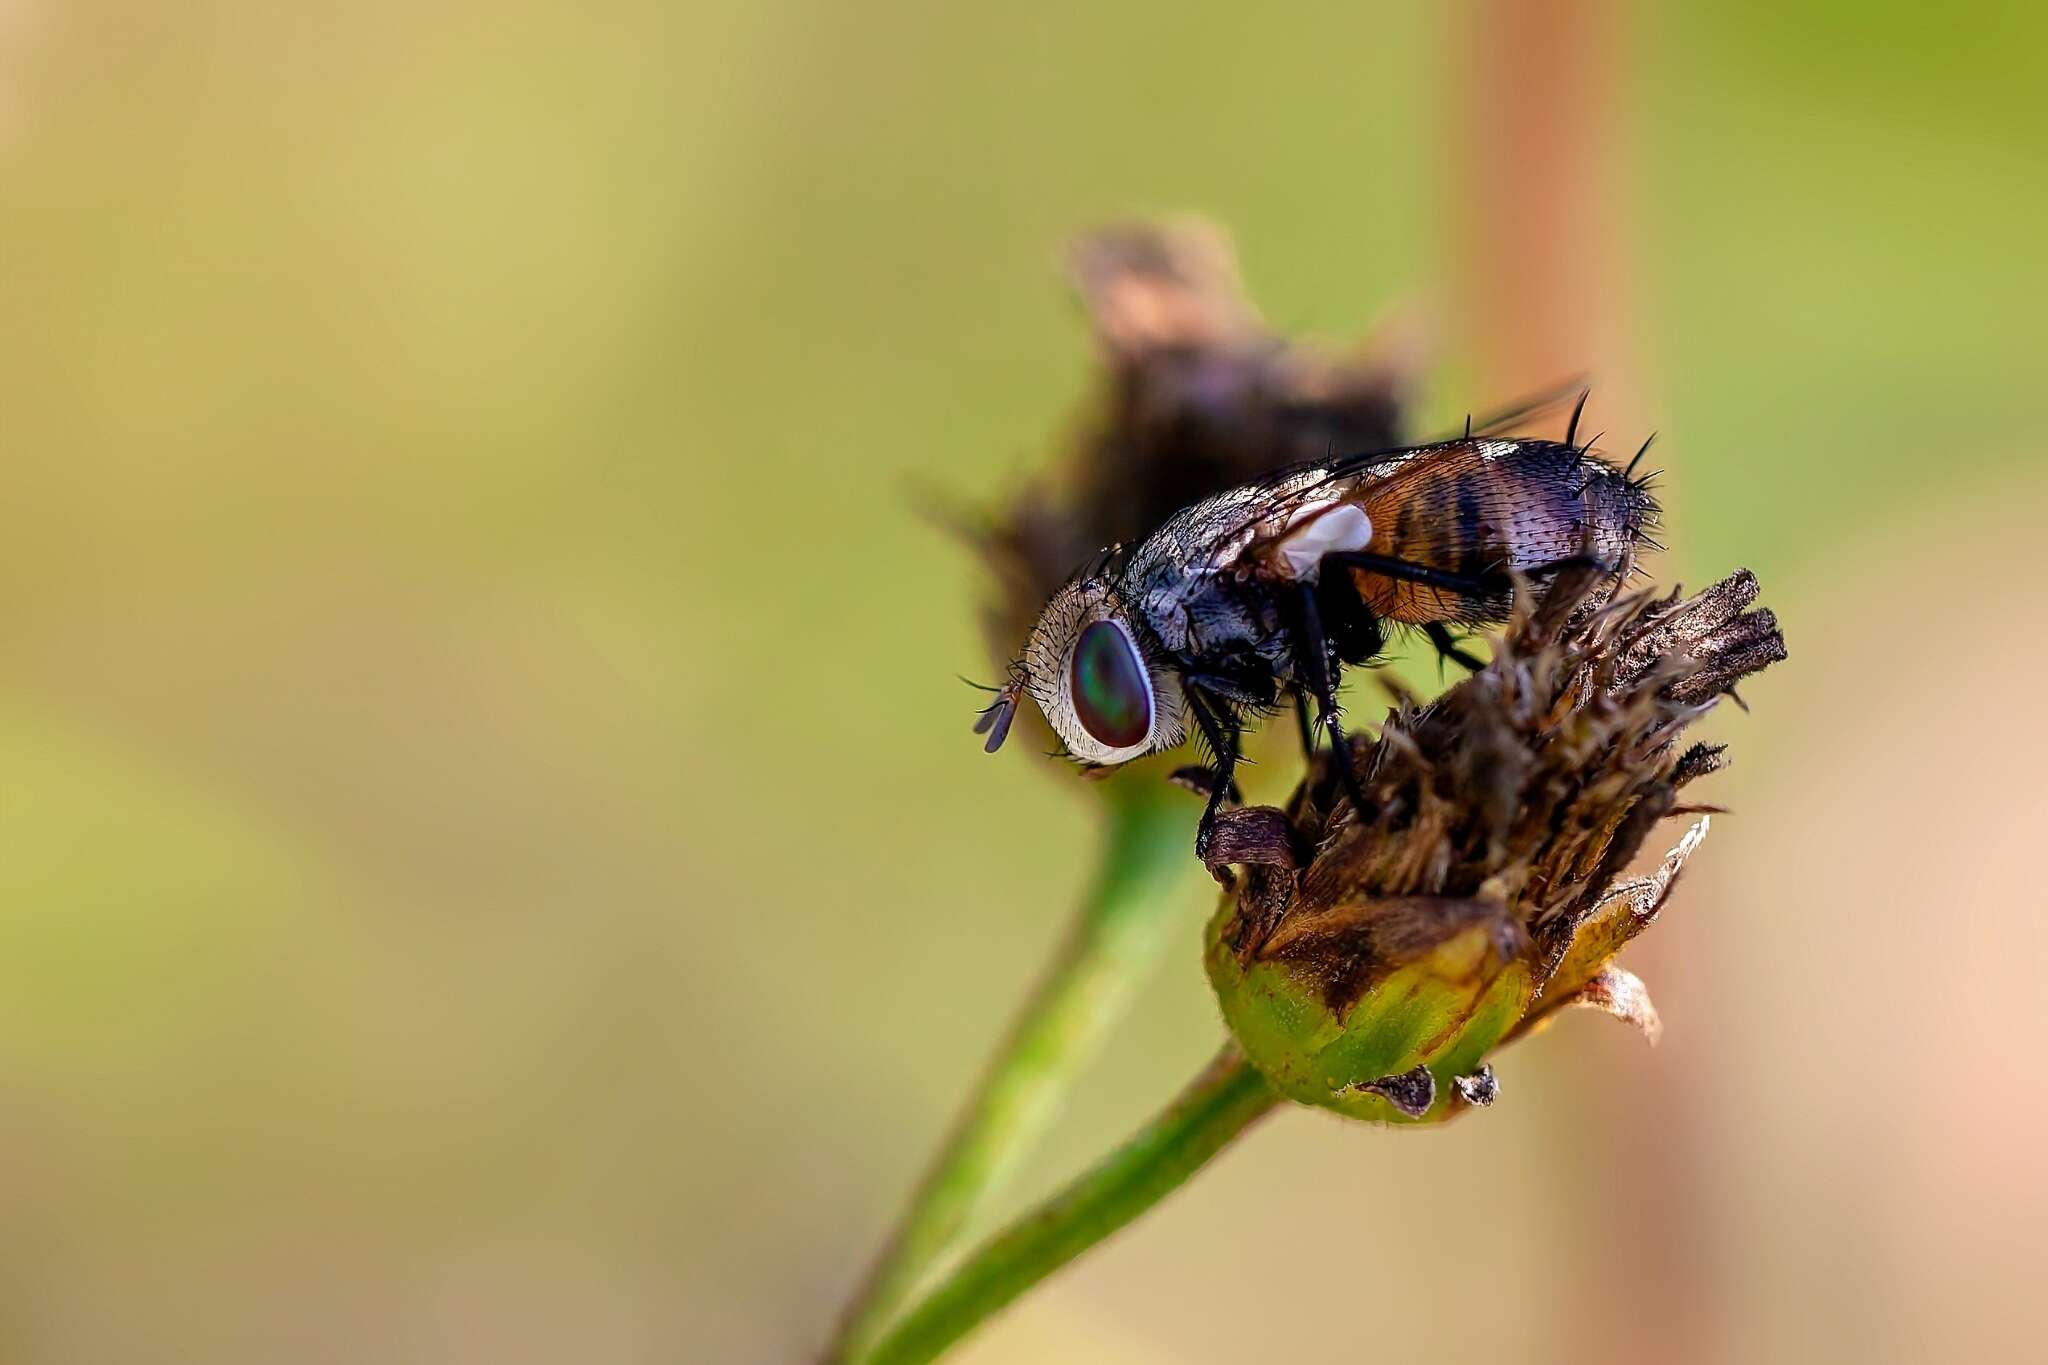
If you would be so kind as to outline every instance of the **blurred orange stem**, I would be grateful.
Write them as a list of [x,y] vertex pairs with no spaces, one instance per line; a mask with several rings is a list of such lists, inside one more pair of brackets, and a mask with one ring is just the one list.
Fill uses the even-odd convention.
[[1095,1054],[1103,1037],[1124,1011],[1142,972],[1156,960],[1172,918],[1165,886],[1191,862],[1195,804],[1166,783],[1125,781],[1105,786],[1108,814],[1098,876],[1072,928],[1003,1042],[842,1318],[824,1358],[830,1363],[857,1360],[961,1234],[966,1224],[1049,1126],[1075,1074]]

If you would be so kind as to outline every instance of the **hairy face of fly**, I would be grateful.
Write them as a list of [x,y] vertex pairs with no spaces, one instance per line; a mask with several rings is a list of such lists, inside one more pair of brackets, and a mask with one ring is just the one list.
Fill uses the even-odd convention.
[[1024,685],[1071,755],[1096,766],[1113,766],[1179,743],[1186,731],[1181,688],[1172,670],[1149,661],[1129,620],[1106,584],[1084,580],[1065,586],[1047,606],[1034,627],[1023,656]]

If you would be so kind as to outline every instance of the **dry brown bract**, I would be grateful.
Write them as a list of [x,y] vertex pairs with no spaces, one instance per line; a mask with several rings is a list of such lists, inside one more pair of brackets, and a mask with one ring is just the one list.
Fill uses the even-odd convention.
[[[1654,918],[1685,859],[1705,833],[1705,808],[1682,803],[1688,784],[1723,765],[1721,747],[1680,744],[1682,733],[1744,679],[1786,656],[1774,615],[1753,607],[1758,583],[1744,570],[1690,598],[1633,593],[1613,599],[1590,575],[1560,582],[1509,625],[1490,664],[1427,706],[1403,699],[1375,739],[1353,739],[1368,808],[1354,812],[1325,754],[1283,813],[1259,807],[1227,815],[1245,867],[1212,932],[1212,975],[1235,990],[1272,977],[1263,964],[1315,997],[1340,1032],[1365,994],[1453,941],[1490,945],[1471,957],[1475,1000],[1511,977],[1520,1001],[1503,1000],[1502,1037],[1516,1036],[1562,1005],[1588,1003],[1630,1020],[1654,1037],[1657,1017],[1639,980],[1609,964],[1617,951]],[[1703,815],[1654,875],[1630,881],[1622,876],[1660,820],[1684,812]]]
[[1181,508],[1285,466],[1347,452],[1389,449],[1403,440],[1402,407],[1410,382],[1405,343],[1392,337],[1342,353],[1274,334],[1245,295],[1234,252],[1224,231],[1199,219],[1109,227],[1077,240],[1069,255],[1069,273],[1097,338],[1100,366],[1096,403],[1075,431],[1068,456],[1050,478],[1032,483],[989,519],[959,518],[999,574],[1004,590],[992,613],[991,636],[1000,651],[1014,648],[1049,595],[1079,566],[1104,547],[1139,540]]

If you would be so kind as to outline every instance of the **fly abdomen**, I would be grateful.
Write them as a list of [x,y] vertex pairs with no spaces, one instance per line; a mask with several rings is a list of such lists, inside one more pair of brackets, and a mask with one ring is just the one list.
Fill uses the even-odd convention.
[[1412,624],[1441,623],[1481,624],[1505,620],[1513,601],[1505,571],[1532,572],[1586,555],[1617,567],[1655,522],[1656,503],[1644,487],[1601,459],[1570,445],[1545,441],[1474,439],[1454,441],[1412,452],[1361,486],[1360,497],[1375,530],[1368,553],[1465,580],[1461,587],[1353,567],[1350,574],[1365,605],[1384,618]]

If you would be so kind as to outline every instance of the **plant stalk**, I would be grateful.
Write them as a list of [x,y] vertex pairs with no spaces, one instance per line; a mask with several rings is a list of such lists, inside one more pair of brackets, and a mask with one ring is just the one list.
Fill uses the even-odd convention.
[[862,1365],[924,1365],[1039,1282],[1151,1208],[1279,1102],[1278,1094],[1230,1043],[1168,1108],[1089,1172],[973,1252],[862,1359]]
[[1156,960],[1173,917],[1174,898],[1162,894],[1162,885],[1189,865],[1195,805],[1165,783],[1125,781],[1103,788],[1108,814],[1097,877],[1058,953],[1049,964],[845,1312],[823,1359],[835,1365],[858,1359],[957,1239],[969,1220],[1048,1127],[1073,1078],[1124,1010],[1145,969]]

